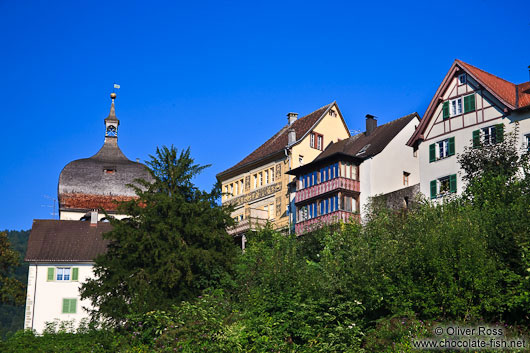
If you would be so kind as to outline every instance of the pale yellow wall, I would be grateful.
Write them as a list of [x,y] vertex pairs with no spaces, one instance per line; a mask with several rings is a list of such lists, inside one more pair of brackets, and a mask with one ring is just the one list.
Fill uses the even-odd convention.
[[[336,142],[340,139],[347,139],[350,135],[341,118],[336,103],[329,111],[333,110],[336,112],[336,116],[332,117],[329,112],[326,115],[316,126],[311,132],[315,132],[324,135],[324,141],[323,150],[331,142]],[[310,147],[310,132],[303,139],[302,141],[292,147],[293,160],[292,169],[299,167],[299,156],[303,155],[303,164],[306,164],[314,160],[322,151]],[[302,136],[297,136],[298,140]]]
[[[303,155],[303,163],[307,164],[313,160],[323,151],[310,147],[310,132],[316,132],[324,136],[323,150],[331,141],[336,142],[340,139],[345,139],[349,137],[348,131],[344,124],[337,107],[336,103],[315,127],[300,141],[290,149],[289,155],[280,159],[257,166],[252,169],[238,175],[222,181],[222,192],[230,191],[231,184],[232,195],[222,197],[223,204],[229,202],[243,199],[248,196],[271,189],[274,185],[277,191],[265,193],[262,197],[240,203],[231,215],[238,220],[240,215],[247,217],[250,208],[264,209],[273,207],[274,211],[269,218],[275,227],[280,228],[287,227],[290,221],[286,215],[287,206],[294,196],[294,193],[289,194],[287,185],[294,177],[284,173],[299,166],[299,156]],[[235,183],[245,179],[250,175],[250,190],[241,192],[242,188],[238,187],[238,194],[235,193]],[[259,185],[259,177],[257,188],[254,187],[254,174],[263,173],[263,184]],[[267,185],[264,172],[269,171],[274,167],[274,182],[270,177]],[[278,180],[277,168],[281,168],[281,176]],[[335,111],[335,117],[330,114],[331,110]],[[297,136],[297,140],[303,137]]]

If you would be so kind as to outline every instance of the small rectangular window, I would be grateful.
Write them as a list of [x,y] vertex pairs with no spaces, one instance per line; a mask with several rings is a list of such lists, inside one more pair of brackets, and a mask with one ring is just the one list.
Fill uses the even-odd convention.
[[311,148],[315,148],[315,134],[313,133],[311,133],[310,138],[310,146]]
[[62,313],[70,314],[74,314],[76,313],[77,299],[63,299],[62,308]]
[[71,270],[70,268],[58,267],[57,269],[56,280],[59,281],[69,281],[70,279]]
[[317,144],[317,148],[318,150],[322,150],[323,142],[323,138],[320,134],[318,137]]
[[461,85],[466,84],[466,74],[461,74],[458,76],[459,84]]
[[450,101],[450,115],[451,117],[456,116],[462,114],[462,98],[460,97]]
[[410,173],[405,171],[403,173],[403,185],[405,186],[409,186],[409,179]]

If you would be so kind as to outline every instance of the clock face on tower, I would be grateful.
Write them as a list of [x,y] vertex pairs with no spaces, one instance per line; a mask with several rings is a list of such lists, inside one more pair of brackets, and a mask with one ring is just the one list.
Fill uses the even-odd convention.
[[110,124],[107,128],[106,132],[106,136],[112,137],[116,137],[117,135],[117,130],[115,126],[111,125]]

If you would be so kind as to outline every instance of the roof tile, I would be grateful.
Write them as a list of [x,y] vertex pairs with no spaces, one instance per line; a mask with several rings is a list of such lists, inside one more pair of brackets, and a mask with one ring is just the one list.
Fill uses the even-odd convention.
[[332,102],[303,117],[296,120],[291,126],[286,125],[268,140],[238,163],[232,167],[222,172],[217,175],[218,179],[222,175],[229,173],[238,169],[239,168],[279,152],[283,150],[288,145],[288,130],[292,127],[296,132],[297,141],[298,140],[303,137],[308,131],[327,111],[335,102]]

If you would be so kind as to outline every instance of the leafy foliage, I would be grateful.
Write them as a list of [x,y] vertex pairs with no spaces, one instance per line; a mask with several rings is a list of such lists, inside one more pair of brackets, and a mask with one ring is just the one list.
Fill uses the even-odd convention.
[[157,149],[148,163],[153,181],[139,180],[133,186],[139,198],[120,205],[119,212],[131,216],[123,220],[111,219],[114,229],[104,236],[110,241],[107,253],[96,259],[94,269],[95,277],[82,286],[82,298],[89,298],[99,310],[92,312],[95,318],[101,317],[114,322],[123,321],[126,315],[146,313],[156,309],[163,310],[180,301],[196,297],[204,289],[214,285],[225,278],[234,260],[235,247],[225,228],[233,222],[227,209],[216,204],[221,189],[217,186],[210,192],[201,191],[193,185],[192,178],[206,167],[195,164],[188,149],[179,153],[174,147]]
[[[4,303],[0,303],[0,337],[5,337],[23,328],[24,316],[24,304],[22,296],[26,294],[19,291],[19,301]],[[22,261],[23,255],[26,251],[29,234],[29,231],[6,231],[10,247],[17,255],[20,260],[18,266],[11,267],[8,277],[13,279],[24,285],[27,281],[28,271],[28,264]]]

